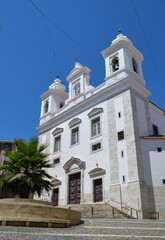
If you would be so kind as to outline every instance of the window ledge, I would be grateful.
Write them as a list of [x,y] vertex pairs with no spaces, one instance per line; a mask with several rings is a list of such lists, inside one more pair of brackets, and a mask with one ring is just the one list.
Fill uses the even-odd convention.
[[52,153],[54,154],[52,155],[60,153],[62,151],[60,150]]
[[95,151],[91,151],[90,154],[93,154],[99,152],[103,150],[103,148],[102,148],[100,149],[99,149]]
[[80,145],[80,143],[77,143],[69,146],[70,148]]
[[101,132],[100,134],[93,136],[90,137],[90,140],[94,139],[103,135]]

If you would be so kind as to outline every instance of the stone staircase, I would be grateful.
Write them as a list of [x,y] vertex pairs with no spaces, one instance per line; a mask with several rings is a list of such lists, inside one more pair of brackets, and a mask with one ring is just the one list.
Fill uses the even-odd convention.
[[66,208],[68,208],[72,210],[80,211],[82,215],[83,218],[92,218],[90,217],[97,218],[129,218],[129,215],[125,213],[124,213],[108,204],[69,204],[61,207]]

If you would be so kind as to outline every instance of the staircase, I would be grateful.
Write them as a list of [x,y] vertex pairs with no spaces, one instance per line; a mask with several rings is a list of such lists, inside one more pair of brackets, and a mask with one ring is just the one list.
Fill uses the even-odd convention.
[[125,213],[124,213],[108,204],[69,204],[61,207],[66,208],[70,208],[72,210],[80,211],[82,215],[82,217],[87,218],[92,218],[90,217],[97,218],[129,218],[129,215]]

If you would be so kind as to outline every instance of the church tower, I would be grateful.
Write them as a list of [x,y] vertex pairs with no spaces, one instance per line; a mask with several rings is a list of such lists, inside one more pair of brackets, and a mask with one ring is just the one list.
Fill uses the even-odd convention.
[[143,55],[134,47],[132,43],[127,37],[122,34],[119,34],[112,42],[111,46],[101,52],[105,60],[105,70],[106,74],[105,79],[106,81],[110,80],[111,81],[112,80],[114,76],[118,75],[123,72],[130,75],[131,76],[136,79],[136,81],[140,83],[143,87],[146,84],[143,78],[142,67]]
[[151,132],[151,123],[149,109],[149,102],[148,97],[150,93],[145,87],[146,83],[143,77],[142,67],[143,55],[136,49],[128,38],[122,34],[119,34],[109,47],[101,52],[105,60],[105,78],[106,84],[114,93],[113,97],[107,100],[109,131],[109,138],[111,143],[110,148],[110,199],[112,199],[111,205],[115,205],[113,201],[120,202],[124,205],[128,202],[136,209],[142,209],[143,217],[146,217],[146,213],[148,208],[147,197],[146,182],[145,184],[144,169],[142,159],[140,137],[143,136],[148,136]]
[[68,98],[68,94],[65,91],[66,87],[63,85],[61,80],[57,77],[57,79],[55,79],[53,84],[49,86],[49,90],[40,96],[42,100],[41,109],[40,124],[44,123],[46,121],[50,120],[56,112],[62,108],[65,104],[66,99]]

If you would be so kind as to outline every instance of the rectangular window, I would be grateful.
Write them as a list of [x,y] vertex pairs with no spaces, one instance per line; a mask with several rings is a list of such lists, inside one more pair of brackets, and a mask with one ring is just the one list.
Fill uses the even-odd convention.
[[53,160],[53,163],[56,164],[60,163],[60,158],[57,158]]
[[98,117],[92,120],[91,121],[91,133],[92,137],[95,136],[99,135],[100,133],[100,117]]
[[118,132],[118,140],[120,140],[124,139],[124,131],[120,131],[122,132]]
[[71,130],[71,145],[73,145],[79,143],[79,127],[77,127]]
[[11,143],[5,143],[4,145],[4,149],[7,150],[11,150]]
[[160,147],[158,147],[157,150],[157,152],[162,152],[162,148]]
[[153,128],[153,134],[154,136],[158,136],[159,134],[158,127],[157,126],[153,124],[152,126]]
[[92,145],[92,152],[96,151],[100,149],[101,149],[101,142],[97,143]]
[[125,176],[123,174],[123,183],[125,183]]
[[123,159],[124,155],[124,151],[121,151],[121,156]]
[[121,112],[118,112],[118,118],[121,118]]
[[162,182],[164,186],[165,184],[165,179],[162,179]]
[[57,136],[56,138],[55,136],[54,147],[54,152],[57,152],[61,150],[61,136]]

